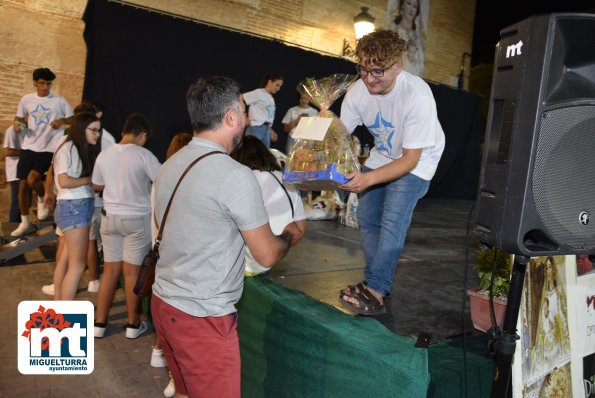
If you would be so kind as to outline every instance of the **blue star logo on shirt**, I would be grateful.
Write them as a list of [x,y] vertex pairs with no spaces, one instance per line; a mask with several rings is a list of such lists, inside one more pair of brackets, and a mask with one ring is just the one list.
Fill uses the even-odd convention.
[[275,106],[273,105],[270,105],[266,106],[266,107],[268,118],[268,120],[273,120],[275,115]]
[[50,117],[51,113],[50,109],[46,108],[42,104],[38,104],[36,108],[31,112],[31,116],[33,117],[35,121],[35,125],[38,126],[44,124],[48,124],[50,121]]
[[379,111],[376,116],[375,120],[373,124],[366,127],[375,138],[376,150],[381,151],[385,151],[388,153],[390,153],[392,149],[392,138],[394,134],[395,126],[389,121],[382,118],[382,117]]

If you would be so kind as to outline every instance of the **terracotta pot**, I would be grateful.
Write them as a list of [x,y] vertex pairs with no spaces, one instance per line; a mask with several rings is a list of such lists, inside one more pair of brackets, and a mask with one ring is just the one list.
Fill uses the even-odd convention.
[[[467,293],[469,297],[471,319],[475,329],[485,332],[492,326],[492,323],[490,311],[490,301],[489,296],[479,293],[479,288],[467,289]],[[507,302],[499,299],[493,298],[494,306],[494,310],[497,324],[502,329],[505,315]]]

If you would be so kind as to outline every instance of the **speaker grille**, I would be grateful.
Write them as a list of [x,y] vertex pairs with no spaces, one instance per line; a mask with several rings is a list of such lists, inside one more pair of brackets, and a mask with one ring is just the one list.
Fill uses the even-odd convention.
[[[595,106],[576,106],[548,111],[542,115],[535,159],[532,187],[536,210],[550,237],[559,243],[578,250],[582,250],[595,247]],[[580,223],[580,216],[585,212],[591,218],[587,226]],[[527,147],[527,156],[531,156]]]

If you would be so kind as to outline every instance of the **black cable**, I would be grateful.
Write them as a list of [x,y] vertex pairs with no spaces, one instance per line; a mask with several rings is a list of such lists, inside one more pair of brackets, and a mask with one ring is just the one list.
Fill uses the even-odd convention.
[[464,397],[467,397],[468,386],[467,375],[467,338],[466,340],[467,332],[467,319],[466,315],[467,301],[468,278],[469,260],[469,237],[471,230],[471,226],[475,209],[475,201],[469,212],[467,222],[465,238],[465,263],[464,278],[463,301],[461,315],[463,338],[463,348],[464,382],[463,386],[464,390]]

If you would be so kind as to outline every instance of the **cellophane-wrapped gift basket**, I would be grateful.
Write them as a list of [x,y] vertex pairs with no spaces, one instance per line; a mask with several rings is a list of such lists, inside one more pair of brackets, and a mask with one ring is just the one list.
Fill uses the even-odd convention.
[[283,181],[305,191],[319,191],[336,190],[338,186],[347,182],[346,175],[353,171],[359,171],[359,162],[349,133],[339,117],[329,110],[330,106],[342,95],[346,92],[350,85],[358,78],[354,75],[340,74],[335,74],[319,79],[307,78],[298,85],[298,90],[307,94],[310,98],[312,103],[320,109],[319,117],[333,119],[322,141],[318,140],[297,138],[294,145],[289,153],[283,177]]

